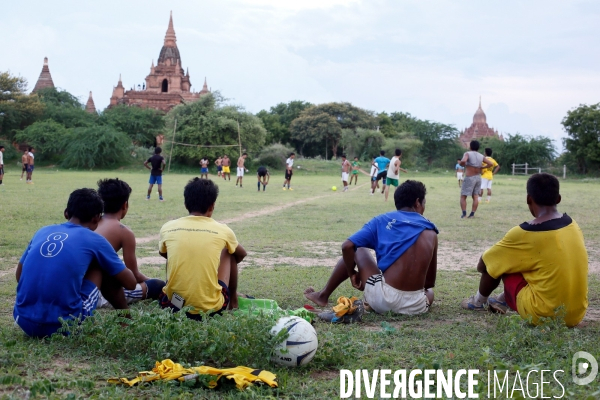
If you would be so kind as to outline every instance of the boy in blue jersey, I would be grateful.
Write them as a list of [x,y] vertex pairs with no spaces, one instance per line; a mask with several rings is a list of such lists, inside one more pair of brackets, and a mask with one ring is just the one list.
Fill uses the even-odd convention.
[[383,185],[382,188],[381,193],[384,193],[386,186],[387,172],[390,161],[385,155],[385,151],[381,149],[379,157],[375,158],[373,165],[376,165],[379,171],[375,181],[372,184],[372,189],[371,193],[373,194],[377,185],[378,181],[381,180]]
[[[326,307],[330,294],[349,277],[354,288],[364,291],[364,298],[375,312],[384,313],[391,311],[395,313],[412,315],[427,312],[434,298],[432,289],[435,285],[437,269],[437,227],[424,217],[426,188],[420,181],[407,180],[397,188],[394,195],[396,210],[375,217],[360,230],[348,238],[342,245],[342,255],[324,288],[317,293],[312,287],[305,290],[305,297],[322,307]],[[367,249],[375,250],[377,261],[373,258]]]
[[103,210],[103,201],[94,189],[78,189],[71,193],[64,214],[68,222],[58,225],[45,226],[36,232],[19,262],[16,272],[17,285],[16,300],[13,314],[16,322],[28,336],[43,337],[53,335],[61,326],[59,319],[83,319],[91,315],[96,306],[100,292],[117,309],[128,309],[122,288],[133,290],[136,285],[136,279],[131,270],[127,269],[107,240],[95,232]]

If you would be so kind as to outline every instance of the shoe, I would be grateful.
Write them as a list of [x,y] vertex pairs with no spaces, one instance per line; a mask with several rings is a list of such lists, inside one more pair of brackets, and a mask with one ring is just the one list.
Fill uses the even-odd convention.
[[22,181],[22,177],[20,180]]
[[353,305],[357,307],[353,314],[346,314],[338,318],[333,311],[323,312],[318,314],[319,318],[327,322],[336,323],[342,323],[346,324],[360,322],[362,321],[362,316],[365,310],[363,300],[355,300]]
[[146,200],[150,200],[150,196],[148,194],[146,197]]
[[486,200],[485,203],[489,204],[490,202],[490,200]]
[[370,195],[373,196],[375,194],[371,192]]
[[467,299],[463,300],[460,305],[462,306],[460,307],[467,310],[476,311],[485,311],[486,309],[485,304],[480,305],[482,306],[477,306],[474,299],[476,295],[473,295]]
[[284,191],[287,190],[284,186],[283,189]]
[[489,296],[488,301],[488,307],[489,311],[502,314],[506,314],[509,308],[506,302],[499,301],[497,298]]
[[162,196],[160,196],[159,199],[160,202],[163,202],[164,200]]
[[288,190],[293,191],[295,189],[289,188],[288,189]]

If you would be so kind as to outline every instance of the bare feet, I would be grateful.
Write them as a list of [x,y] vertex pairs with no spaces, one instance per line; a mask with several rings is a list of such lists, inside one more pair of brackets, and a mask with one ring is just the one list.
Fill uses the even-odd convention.
[[323,307],[327,306],[328,302],[328,298],[324,298],[323,294],[320,292],[316,292],[313,287],[308,287],[304,292],[304,294],[307,299],[320,306]]

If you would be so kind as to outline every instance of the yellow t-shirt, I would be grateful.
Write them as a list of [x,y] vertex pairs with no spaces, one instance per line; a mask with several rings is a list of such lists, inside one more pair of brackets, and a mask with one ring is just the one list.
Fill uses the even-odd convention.
[[195,314],[200,312],[217,311],[222,308],[224,300],[221,293],[222,289],[218,282],[218,269],[222,250],[226,248],[231,255],[239,244],[233,231],[226,225],[207,217],[197,216],[187,216],[165,223],[161,229],[160,234],[159,249],[161,253],[167,253],[167,284],[163,289],[170,300],[174,292],[184,298],[184,306],[192,305],[196,309],[189,312]]
[[497,279],[504,274],[521,273],[528,284],[517,294],[517,308],[520,315],[524,318],[531,316],[534,324],[538,323],[539,317],[554,317],[556,308],[564,305],[566,313],[565,321],[568,326],[575,326],[584,318],[588,304],[587,294],[588,258],[582,233],[576,222],[564,213],[562,218],[551,220],[538,225],[532,225],[525,223],[511,229],[502,239],[483,254],[483,260],[490,276]]
[[[486,156],[487,159],[493,164],[492,167],[482,168],[482,172],[481,177],[485,179],[492,180],[493,178],[493,171],[496,166],[498,166],[498,163],[491,157]],[[488,164],[482,163],[482,166],[486,166]]]

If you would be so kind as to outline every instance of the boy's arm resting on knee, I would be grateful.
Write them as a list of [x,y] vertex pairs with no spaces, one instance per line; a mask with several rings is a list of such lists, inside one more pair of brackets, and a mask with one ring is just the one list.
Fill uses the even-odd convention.
[[355,274],[356,272],[354,269],[356,265],[355,259],[356,251],[356,247],[354,243],[348,239],[343,242],[342,247],[342,256],[348,272],[348,275],[351,276]]
[[128,290],[132,290],[136,288],[137,283],[136,279],[132,271],[127,268],[125,268],[125,269],[115,275],[115,278],[121,283],[124,288]]
[[22,268],[23,266],[21,262],[19,262],[17,268],[16,267],[16,272],[15,274],[17,283],[19,282],[22,271]]
[[127,268],[133,272],[137,282],[140,283],[148,279],[145,275],[140,272],[138,268],[136,254],[136,245],[135,236],[132,231],[125,227],[123,231],[122,240],[123,260]]
[[435,241],[432,257],[427,271],[424,287],[425,289],[429,289],[435,287],[435,285],[437,274],[437,261],[438,241],[437,234],[435,234],[434,242]]
[[247,253],[241,244],[238,244],[238,245],[235,250],[232,254],[235,258],[237,263],[241,262],[245,257],[246,257]]

